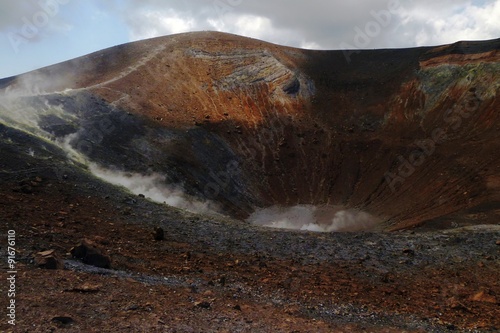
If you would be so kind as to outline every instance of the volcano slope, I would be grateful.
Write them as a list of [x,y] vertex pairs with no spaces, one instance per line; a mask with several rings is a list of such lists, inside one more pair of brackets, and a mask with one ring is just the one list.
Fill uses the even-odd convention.
[[[328,331],[413,332],[459,330],[495,331],[499,326],[499,262],[500,166],[498,154],[500,41],[463,42],[441,47],[347,53],[340,51],[309,51],[283,47],[227,34],[203,32],[169,36],[119,46],[33,72],[0,81],[1,215],[8,229],[16,230],[19,277],[17,328],[30,332],[43,332],[61,327],[74,331],[189,332],[205,331],[254,332]],[[369,233],[316,233],[267,229],[241,222],[260,207],[307,205],[361,210],[377,218]],[[90,161],[110,170],[143,175],[162,175],[166,184],[182,190],[184,199],[209,203],[227,217],[210,217],[188,213],[138,197],[95,178],[88,167]],[[111,269],[97,269],[67,258],[65,270],[38,270],[32,259],[37,251],[54,249],[63,256],[83,238],[89,238],[106,250],[112,261]],[[155,242],[150,232],[159,225],[166,230],[165,240]],[[63,316],[73,318],[66,324],[50,319]],[[354,230],[358,227],[346,225],[344,230]]]
[[424,224],[428,226],[448,226],[453,218],[464,224],[495,223],[499,215],[499,114],[499,40],[484,42],[462,42],[444,47],[369,51],[350,54],[340,51],[310,51],[288,48],[231,35],[206,32],[165,37],[120,46],[3,81],[4,107],[18,114],[10,117],[29,128],[38,128],[54,138],[66,138],[70,145],[91,160],[109,168],[142,173],[155,172],[165,175],[168,183],[180,185],[189,195],[214,200],[226,215],[246,219],[257,207],[305,205],[335,205],[363,210],[379,218],[378,229],[393,230]]

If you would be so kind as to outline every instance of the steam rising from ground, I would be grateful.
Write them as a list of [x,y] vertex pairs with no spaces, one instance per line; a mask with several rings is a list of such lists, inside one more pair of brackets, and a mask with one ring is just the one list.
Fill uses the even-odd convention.
[[[88,165],[91,172],[96,176],[110,183],[123,186],[135,194],[142,194],[152,200],[169,205],[195,213],[216,215],[219,209],[215,203],[208,201],[201,201],[187,194],[178,186],[167,185],[165,181],[166,177],[155,172],[147,175],[107,169],[94,164],[72,146],[71,142],[79,136],[78,131],[61,138],[55,138],[52,133],[45,132],[39,125],[42,115],[52,115],[65,120],[72,124],[77,120],[75,116],[65,110],[63,106],[50,105],[43,95],[54,91],[55,87],[68,87],[73,84],[70,76],[66,77],[48,78],[35,72],[17,77],[13,85],[0,93],[0,121],[11,126],[50,140],[65,151],[70,159]],[[32,105],[31,96],[37,97],[37,103]]]
[[[70,87],[73,81],[71,75],[63,76],[51,77],[35,72],[30,72],[15,78],[10,86],[5,89],[0,91],[0,121],[14,127],[34,134],[46,138],[50,138],[50,134],[40,129],[38,124],[42,116],[47,115],[52,115],[60,117],[62,119],[73,120],[74,116],[64,110],[62,106],[49,105],[48,101],[43,99],[45,95],[56,91],[55,87],[59,86]],[[37,97],[37,102],[34,106],[32,97]]]
[[217,205],[209,201],[200,201],[185,194],[183,190],[174,186],[168,186],[165,182],[165,176],[157,173],[152,173],[148,175],[143,175],[136,173],[106,169],[92,163],[89,166],[90,171],[96,176],[110,183],[122,186],[126,188],[134,194],[142,194],[147,198],[160,203],[165,203],[169,205],[195,213],[210,214],[215,214],[218,209]]
[[368,213],[352,209],[345,210],[338,206],[323,206],[319,207],[311,205],[299,205],[291,207],[285,207],[273,206],[255,211],[247,220],[250,223],[267,227],[288,229],[303,230],[319,232],[362,231],[372,229],[380,220]]

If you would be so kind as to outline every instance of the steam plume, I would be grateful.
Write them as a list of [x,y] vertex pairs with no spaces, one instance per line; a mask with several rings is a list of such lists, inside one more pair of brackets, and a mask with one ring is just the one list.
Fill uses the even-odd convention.
[[173,186],[169,186],[165,184],[165,176],[157,173],[152,173],[148,175],[143,175],[136,173],[113,170],[104,168],[92,163],[89,166],[90,171],[96,176],[110,183],[122,186],[126,188],[131,192],[135,194],[142,194],[147,198],[160,203],[165,203],[169,205],[195,213],[206,214],[212,215],[216,213],[218,209],[217,205],[209,201],[201,201],[189,196],[180,188]]
[[291,207],[284,207],[274,206],[257,210],[246,220],[250,223],[267,227],[322,232],[359,231],[372,229],[380,220],[365,212],[352,209],[344,209],[338,206],[322,206],[318,207],[310,205],[298,205]]

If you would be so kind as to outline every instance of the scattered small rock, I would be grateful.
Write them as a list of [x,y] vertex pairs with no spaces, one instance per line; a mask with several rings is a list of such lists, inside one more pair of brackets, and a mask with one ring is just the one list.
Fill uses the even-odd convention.
[[494,303],[494,304],[498,303],[498,301],[495,296],[489,294],[484,291],[481,291],[473,295],[469,298],[472,301],[481,302]]
[[402,252],[404,253],[412,256],[416,254],[415,253],[414,250],[413,250],[409,248],[404,248]]
[[392,282],[391,275],[390,277],[389,273],[386,273],[382,276],[381,281],[384,283],[388,283]]
[[164,240],[164,230],[160,227],[155,227],[154,229],[153,236],[155,241],[159,241]]
[[128,311],[134,311],[139,309],[139,306],[135,304],[133,304],[126,309]]
[[143,194],[138,194],[138,197],[143,198],[145,198],[145,195]]
[[453,297],[448,300],[448,304],[451,309],[458,310],[464,310],[468,309],[455,297]]
[[495,244],[498,245],[500,245],[500,240],[497,240]]
[[111,264],[110,258],[102,253],[98,248],[95,243],[87,239],[83,239],[79,245],[75,247],[70,250],[71,255],[75,258],[82,260],[83,263],[94,266],[104,268],[110,268]]
[[236,305],[232,308],[238,311],[241,311],[241,306],[240,305]]
[[223,287],[226,283],[226,276],[221,276],[219,279],[219,282]]
[[64,268],[64,264],[63,260],[59,257],[55,251],[56,250],[46,250],[48,251],[44,251],[36,253],[34,260],[36,265],[41,268],[48,269],[62,269]]
[[67,316],[55,316],[57,317],[53,317],[51,321],[54,322],[59,323],[65,325],[73,323],[74,321],[71,317]]
[[100,291],[100,285],[95,285],[87,283],[85,283],[80,286],[65,290],[66,292],[70,292],[89,293],[96,293]]
[[23,185],[22,185],[13,189],[14,192],[20,192],[26,194],[32,194],[33,192],[33,190],[32,186],[25,184]]
[[99,244],[104,245],[109,245],[110,243],[110,241],[108,239],[101,236],[94,236],[93,239],[93,241]]
[[203,308],[206,309],[210,309],[211,307],[211,303],[207,301],[198,301],[194,303],[195,307]]
[[203,296],[213,296],[213,294],[214,294],[212,290],[207,290],[203,292]]

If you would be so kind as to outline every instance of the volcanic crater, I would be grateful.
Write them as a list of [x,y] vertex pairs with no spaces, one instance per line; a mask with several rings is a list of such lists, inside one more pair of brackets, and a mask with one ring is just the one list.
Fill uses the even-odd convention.
[[216,202],[222,213],[244,220],[257,209],[275,206],[313,205],[319,207],[341,207],[363,211],[377,217],[376,230],[393,230],[421,225],[445,227],[451,216],[468,216],[478,211],[482,213],[480,221],[463,219],[464,224],[490,223],[497,220],[500,209],[498,143],[499,41],[461,42],[448,46],[393,50],[362,51],[347,61],[342,51],[312,51],[289,48],[227,34],[204,32],[158,38],[112,48],[4,81],[4,91],[16,92],[7,107],[22,108],[27,118],[31,108],[40,128],[57,138],[70,138],[69,144],[92,161],[111,168],[142,173],[157,172],[191,196]]
[[[500,40],[461,42],[445,46],[360,51],[346,59],[344,51],[319,51],[290,48],[225,33],[201,32],[174,35],[122,45],[0,81],[0,210],[8,228],[17,231],[19,269],[25,282],[19,291],[19,327],[38,333],[64,327],[78,331],[183,332],[194,331],[233,332],[350,331],[394,332],[495,331],[499,326],[499,300],[500,140]],[[70,249],[85,237],[110,256],[110,268],[95,268],[70,256]],[[37,252],[53,249],[65,258],[65,270],[40,270],[34,260]],[[261,225],[303,230],[264,229]],[[50,318],[71,318],[63,323]],[[112,186],[101,179],[130,188]]]

